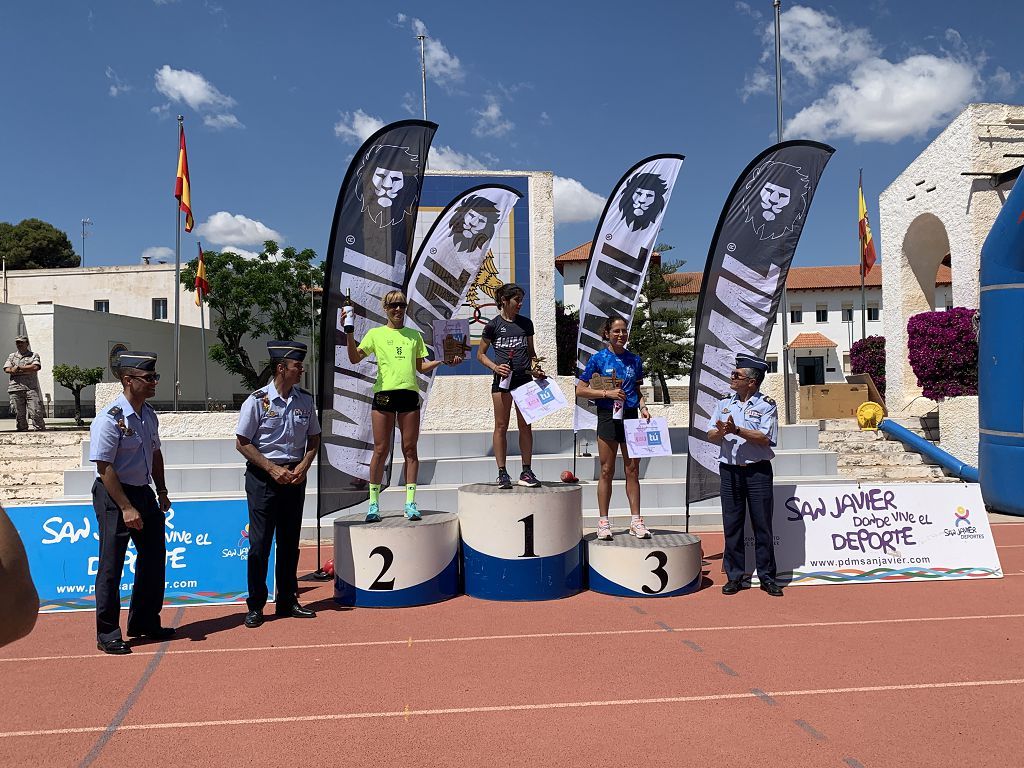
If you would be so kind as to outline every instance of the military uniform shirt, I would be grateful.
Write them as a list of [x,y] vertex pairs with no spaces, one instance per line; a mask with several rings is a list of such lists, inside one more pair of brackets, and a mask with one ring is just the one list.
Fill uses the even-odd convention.
[[285,399],[277,391],[272,380],[266,388],[253,393],[242,405],[236,430],[236,434],[249,440],[268,460],[278,463],[299,461],[306,452],[307,437],[319,435],[321,431],[312,395],[296,386],[292,387],[289,398]]
[[[32,371],[27,373],[11,374],[8,388],[8,392],[39,390],[38,372]],[[34,365],[41,365],[40,356],[29,349],[24,356],[15,351],[9,355],[4,367],[11,368],[18,366],[28,367]]]
[[719,401],[711,417],[709,429],[715,429],[717,421],[728,421],[730,415],[737,428],[759,431],[769,438],[769,446],[758,446],[737,435],[725,435],[720,446],[720,463],[734,465],[745,465],[772,459],[774,454],[770,447],[777,445],[778,433],[778,416],[776,402],[759,391],[753,394],[747,401],[743,402],[734,394]]
[[153,451],[160,449],[158,417],[153,408],[144,403],[138,415],[126,398],[123,394],[93,419],[90,429],[90,445],[89,460],[93,462],[105,461],[111,464],[122,484],[140,486],[151,483]]

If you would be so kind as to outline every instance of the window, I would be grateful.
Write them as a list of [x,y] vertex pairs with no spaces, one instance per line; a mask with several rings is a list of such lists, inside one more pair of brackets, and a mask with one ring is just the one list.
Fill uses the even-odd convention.
[[799,305],[792,305],[790,308],[790,322],[793,324],[798,324],[802,323],[802,307]]
[[94,300],[94,311],[100,312],[109,313],[109,300]]
[[152,301],[152,319],[157,320],[167,320],[167,298],[154,298]]
[[815,319],[817,323],[824,323],[828,322],[828,309],[827,305],[820,304],[816,306]]
[[768,365],[768,373],[778,373],[778,356],[769,356],[765,359]]
[[880,312],[879,307],[877,303],[869,303],[867,309],[867,320],[873,322],[879,321],[880,317]]
[[586,276],[585,274],[580,276],[579,281],[579,287],[582,289],[584,286]]
[[949,311],[953,309],[952,300],[947,298],[945,307],[945,311]]
[[849,353],[843,353],[843,369],[845,373],[851,373],[851,357]]
[[852,305],[844,304],[842,308],[842,322],[853,322],[853,309]]

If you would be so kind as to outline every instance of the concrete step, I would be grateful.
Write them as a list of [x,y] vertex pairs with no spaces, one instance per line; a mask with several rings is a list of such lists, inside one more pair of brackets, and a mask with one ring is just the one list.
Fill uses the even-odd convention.
[[946,476],[939,467],[923,465],[919,466],[875,467],[853,467],[845,466],[839,468],[839,474],[847,478],[866,480],[882,480],[902,482],[961,482],[957,479]]
[[0,458],[0,473],[6,473],[30,471],[61,472],[66,469],[78,466],[78,455],[69,456],[49,457],[35,457],[28,459],[18,459]]
[[21,473],[17,472],[2,471],[0,474],[0,487],[15,487],[21,485],[32,485],[36,486],[45,485],[53,485],[62,490],[63,476],[63,471],[58,471],[46,472],[42,471]]
[[[244,493],[244,464],[238,462],[231,464],[165,465],[165,479],[170,493]],[[442,459],[420,459],[418,484],[423,487],[441,484],[462,484],[478,482],[494,482],[498,473],[493,457],[477,456],[468,458]],[[818,475],[835,475],[837,466],[836,454],[815,449],[778,451],[773,464],[776,474],[791,476]],[[686,454],[642,459],[640,463],[641,480],[652,480],[686,478]],[[564,470],[573,468],[573,458],[570,454],[534,456],[532,463],[533,471],[543,480],[557,481]],[[95,473],[93,466],[69,468],[63,472],[64,493],[69,496],[89,494]],[[597,456],[576,458],[576,475],[584,480],[597,480],[600,476],[600,463]],[[520,457],[510,457],[505,465],[515,480],[522,469]],[[404,461],[399,457],[393,463],[393,479],[403,478]],[[307,479],[309,490],[319,486],[315,463]],[[621,462],[616,462],[616,479],[625,479]]]
[[908,452],[902,443],[895,441],[877,440],[875,441],[838,442],[821,445],[822,449],[832,451],[840,454],[853,455],[870,454],[877,455],[900,454]]
[[60,431],[48,430],[44,432],[32,431],[19,433],[15,432],[0,433],[0,446],[19,446],[44,444],[49,445],[78,445],[83,439],[87,439],[89,434],[88,430],[76,431]]
[[67,444],[50,445],[42,443],[40,444],[14,445],[7,445],[0,447],[0,459],[11,461],[17,460],[30,462],[42,458],[59,458],[66,459],[73,463],[77,462],[80,455],[80,449],[78,444],[71,445]]
[[839,454],[837,464],[838,468],[849,467],[872,467],[885,468],[901,466],[913,466],[934,465],[926,462],[920,454],[908,452],[900,452],[896,453],[859,453]]
[[0,502],[7,505],[14,504],[28,504],[62,498],[62,489],[60,484],[50,484],[48,485],[20,485],[5,487],[0,487]]

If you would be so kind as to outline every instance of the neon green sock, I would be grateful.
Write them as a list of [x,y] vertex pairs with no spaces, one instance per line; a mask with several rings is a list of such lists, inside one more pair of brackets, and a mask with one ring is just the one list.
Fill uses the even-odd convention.
[[369,486],[370,492],[370,496],[369,501],[371,504],[378,503],[381,489],[381,484],[372,484],[372,482]]
[[414,503],[416,490],[417,487],[415,483],[411,484],[406,484],[406,503]]

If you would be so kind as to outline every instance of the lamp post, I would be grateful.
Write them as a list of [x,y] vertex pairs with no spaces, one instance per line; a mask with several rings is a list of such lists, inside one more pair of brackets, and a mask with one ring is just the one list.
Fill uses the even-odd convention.
[[85,246],[87,234],[86,227],[93,225],[93,223],[90,218],[84,218],[81,220],[82,230],[82,243],[81,262],[80,266],[85,266]]

